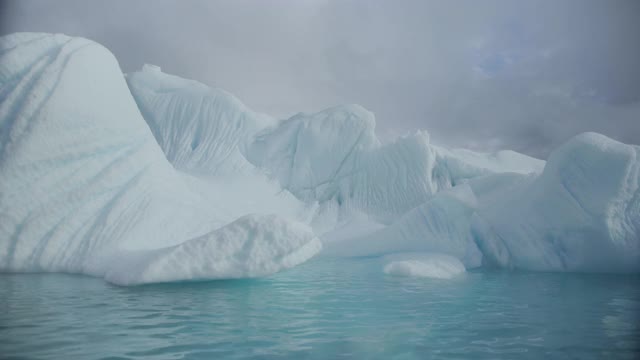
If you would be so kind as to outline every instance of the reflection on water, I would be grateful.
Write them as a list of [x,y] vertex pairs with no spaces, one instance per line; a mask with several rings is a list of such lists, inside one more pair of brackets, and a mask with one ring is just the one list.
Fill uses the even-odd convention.
[[269,279],[152,285],[129,288],[117,287],[89,277],[56,274],[0,275],[0,355],[10,357],[83,359],[112,357],[129,358],[243,359],[248,358],[332,359],[337,358],[421,359],[456,358],[581,358],[638,358],[640,354],[640,280],[639,276],[489,272],[472,272],[453,280],[396,278],[384,275],[378,259],[318,259]]

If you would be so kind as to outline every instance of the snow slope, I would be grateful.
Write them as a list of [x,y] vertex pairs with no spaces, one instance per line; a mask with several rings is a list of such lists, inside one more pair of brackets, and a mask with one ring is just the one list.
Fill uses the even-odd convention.
[[[191,244],[158,253],[164,257],[180,252],[196,268],[206,259],[189,255],[187,250],[201,244],[217,250],[218,236],[207,236],[205,240],[189,240],[207,233],[233,219],[225,205],[216,202],[220,190],[208,189],[209,185],[175,171],[162,152],[132,98],[116,60],[107,49],[89,40],[49,34],[19,33],[0,38],[0,271],[62,271],[103,276],[109,269],[119,267],[119,258],[111,255],[136,249],[138,255],[148,250],[147,257],[159,248],[181,244]],[[263,252],[236,262],[238,274],[245,276],[261,275],[291,266],[313,255],[319,249],[309,232],[291,230],[288,247],[282,244],[278,253]],[[251,238],[240,234],[245,243],[271,241],[280,231],[263,222],[245,222]],[[209,268],[210,272],[197,273],[198,278],[218,278],[229,272],[217,273],[217,268]],[[269,263],[273,264],[256,272],[251,270],[256,262]],[[273,259],[258,259],[259,255],[273,256]],[[295,205],[294,198],[285,201]],[[291,254],[286,262],[281,259]]]

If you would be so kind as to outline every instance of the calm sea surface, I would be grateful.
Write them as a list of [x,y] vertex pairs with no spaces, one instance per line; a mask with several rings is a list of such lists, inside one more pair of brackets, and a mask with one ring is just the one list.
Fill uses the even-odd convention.
[[470,272],[453,280],[402,278],[385,275],[378,259],[333,259],[321,258],[267,279],[164,284],[133,287],[117,287],[91,277],[57,274],[0,275],[0,358],[59,359],[153,358],[158,359],[455,359],[596,359],[640,359],[640,276],[536,273],[515,273],[491,271]]

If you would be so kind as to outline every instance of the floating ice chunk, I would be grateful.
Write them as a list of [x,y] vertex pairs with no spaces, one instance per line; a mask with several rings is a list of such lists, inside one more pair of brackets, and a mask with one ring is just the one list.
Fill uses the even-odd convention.
[[384,267],[384,272],[390,275],[412,277],[424,277],[442,279],[450,279],[465,272],[465,266],[456,258],[451,256],[433,253],[410,253],[404,254],[391,255],[383,258],[388,262]]

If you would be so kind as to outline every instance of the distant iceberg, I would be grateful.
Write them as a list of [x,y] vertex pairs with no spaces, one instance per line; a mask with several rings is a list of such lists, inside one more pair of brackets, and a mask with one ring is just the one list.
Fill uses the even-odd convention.
[[[359,105],[345,105],[281,120],[252,111],[230,93],[162,72],[159,66],[145,65],[142,71],[123,75],[113,55],[102,46],[86,39],[49,34],[17,33],[0,39],[0,271],[22,272],[51,271],[89,274],[122,285],[156,282],[265,276],[301,263],[320,252],[326,256],[381,256],[399,253],[430,253],[459,261],[463,269],[485,266],[547,271],[632,272],[640,271],[640,148],[591,133],[575,137],[552,153],[547,163],[512,151],[483,154],[461,149],[447,149],[433,145],[424,130],[383,145],[375,134],[375,116]],[[413,257],[389,265],[389,273],[412,273],[435,268]]]

